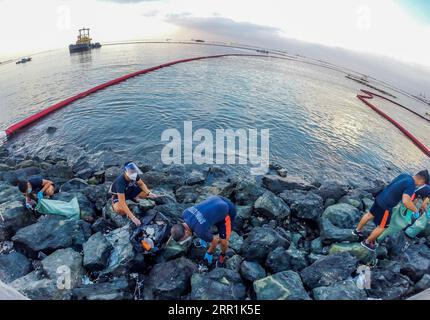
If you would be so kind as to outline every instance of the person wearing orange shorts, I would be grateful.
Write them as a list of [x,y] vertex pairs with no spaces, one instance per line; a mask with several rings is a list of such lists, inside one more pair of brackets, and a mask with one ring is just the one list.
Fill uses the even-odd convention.
[[[219,257],[219,264],[223,265],[225,261],[225,256],[228,248],[228,244],[231,234],[232,226],[236,216],[236,207],[229,199],[219,196],[212,196],[206,200],[187,209],[183,212],[182,216],[184,223],[174,225],[171,230],[171,237],[177,242],[184,243],[190,239],[194,232],[200,240],[202,246],[207,247],[207,243],[211,243],[205,255],[204,260],[210,266],[213,260],[213,255],[219,243],[221,246],[221,253]],[[210,231],[213,226],[217,227],[218,235],[214,236]]]

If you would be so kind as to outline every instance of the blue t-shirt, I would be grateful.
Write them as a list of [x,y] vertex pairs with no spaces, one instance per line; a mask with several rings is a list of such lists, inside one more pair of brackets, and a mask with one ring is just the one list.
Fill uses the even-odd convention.
[[415,184],[414,180],[412,176],[408,174],[401,174],[390,183],[380,194],[376,196],[376,201],[379,206],[385,209],[389,209],[393,208],[401,201],[404,194],[411,196],[415,193]]
[[194,206],[187,209],[183,212],[182,217],[187,224],[197,236],[207,242],[211,242],[213,240],[213,236],[210,230],[212,226],[216,225],[225,224],[225,219],[229,214],[233,224],[236,211],[234,204],[228,199],[218,196],[214,196]]

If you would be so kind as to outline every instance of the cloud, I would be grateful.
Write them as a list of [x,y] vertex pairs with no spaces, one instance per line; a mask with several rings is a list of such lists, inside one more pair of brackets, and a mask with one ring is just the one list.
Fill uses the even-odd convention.
[[157,16],[159,13],[159,11],[157,10],[151,10],[149,11],[143,12],[142,15],[143,16],[148,18]]
[[248,42],[248,44],[257,44],[259,45],[272,43],[281,39],[280,36],[281,30],[278,28],[256,24],[248,22],[237,22],[231,19],[217,15],[209,17],[199,17],[193,16],[188,13],[182,13],[180,14],[175,14],[167,15],[165,21],[183,29],[183,33],[186,33],[194,37],[210,37],[214,40],[235,41]]
[[125,4],[136,3],[146,2],[150,2],[161,1],[159,0],[100,0],[98,1],[108,2],[112,2]]

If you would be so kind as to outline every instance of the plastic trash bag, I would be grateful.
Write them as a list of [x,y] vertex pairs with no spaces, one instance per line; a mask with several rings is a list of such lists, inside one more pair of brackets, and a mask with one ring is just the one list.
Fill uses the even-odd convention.
[[[390,225],[385,231],[378,239],[379,242],[383,241],[387,236],[394,234],[401,231],[405,231],[406,235],[410,237],[410,238],[414,238],[426,229],[428,223],[430,222],[425,213],[421,217],[414,222],[413,218],[413,212],[407,209],[403,204],[400,204],[393,209]],[[416,205],[419,208],[422,204],[421,199]]]
[[77,220],[80,219],[80,209],[78,200],[75,196],[70,202],[61,201],[57,200],[42,199],[38,201],[38,203],[36,207],[36,211],[42,214],[55,215],[62,216],[68,219],[73,219]]

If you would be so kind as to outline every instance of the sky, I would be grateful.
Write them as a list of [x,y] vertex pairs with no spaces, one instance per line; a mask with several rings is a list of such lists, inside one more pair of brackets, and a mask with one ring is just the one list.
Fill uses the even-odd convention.
[[399,86],[413,93],[424,92],[430,95],[430,0],[228,0],[16,0],[0,0],[0,61],[50,49],[65,48],[76,40],[77,30],[85,26],[91,28],[92,39],[99,42],[134,40],[162,40],[169,38],[176,40],[202,39],[216,41],[237,42],[284,50],[289,52],[327,61],[366,73]]

